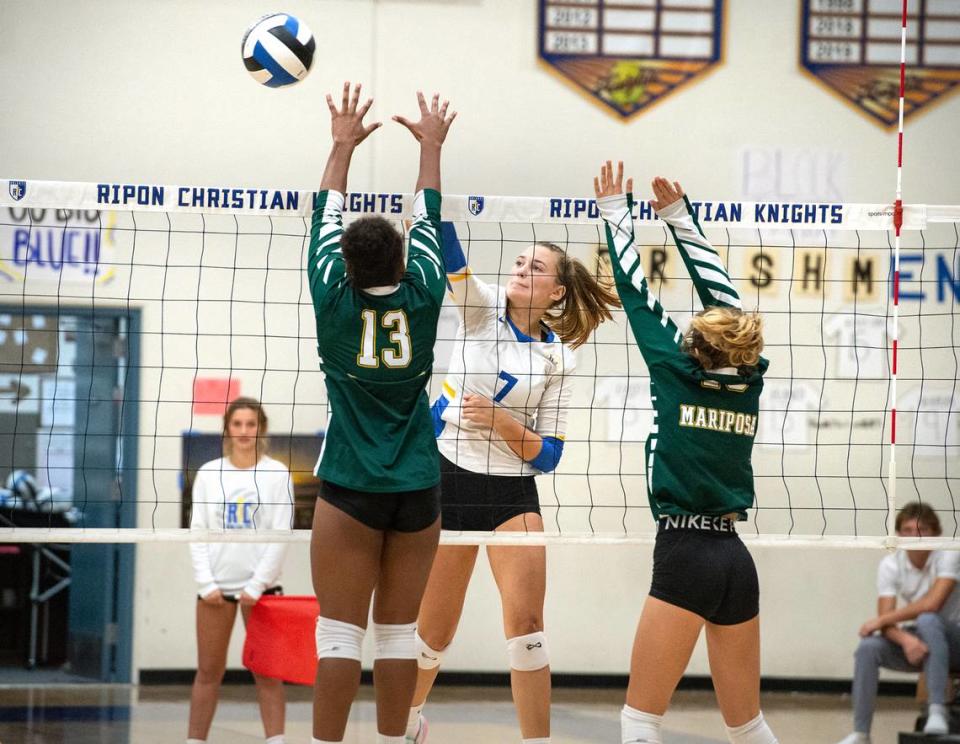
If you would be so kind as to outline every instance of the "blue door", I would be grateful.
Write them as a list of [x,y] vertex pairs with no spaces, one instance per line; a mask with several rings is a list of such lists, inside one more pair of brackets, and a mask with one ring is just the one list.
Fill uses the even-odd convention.
[[[127,317],[98,312],[93,315],[75,315],[76,359],[75,365],[74,482],[74,503],[82,515],[78,526],[93,528],[122,528],[135,526],[136,386],[131,378],[131,342],[138,336]],[[68,659],[72,673],[109,682],[130,682],[132,637],[134,545],[78,543],[72,547],[72,579],[69,613]]]

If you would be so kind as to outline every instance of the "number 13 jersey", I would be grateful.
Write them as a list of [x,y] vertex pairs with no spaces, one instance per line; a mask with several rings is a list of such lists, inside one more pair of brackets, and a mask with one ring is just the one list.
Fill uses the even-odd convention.
[[347,278],[341,250],[343,193],[322,190],[313,217],[307,272],[316,321],[318,347],[328,395],[328,423],[315,474],[323,480],[359,491],[392,492],[427,489],[439,483],[439,463],[426,388],[431,374],[438,319],[446,283],[439,228],[441,195],[432,189],[416,194],[405,275],[397,286],[356,289]]

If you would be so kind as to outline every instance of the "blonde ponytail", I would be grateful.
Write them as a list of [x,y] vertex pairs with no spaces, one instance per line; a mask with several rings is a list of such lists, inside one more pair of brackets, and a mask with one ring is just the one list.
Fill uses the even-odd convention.
[[544,321],[563,341],[575,348],[585,343],[593,331],[604,321],[613,319],[609,308],[620,308],[621,303],[612,278],[593,273],[580,261],[567,255],[564,249],[554,243],[538,242],[537,246],[550,250],[557,255],[557,282],[566,289],[564,295],[546,314]]

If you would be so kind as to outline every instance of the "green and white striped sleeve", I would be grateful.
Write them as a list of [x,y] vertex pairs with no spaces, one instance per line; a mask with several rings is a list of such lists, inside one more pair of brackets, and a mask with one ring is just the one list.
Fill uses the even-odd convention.
[[681,352],[682,333],[664,309],[648,286],[640,258],[635,248],[632,211],[633,201],[632,194],[600,198],[597,203],[605,223],[607,244],[617,289],[641,353],[649,367]]
[[314,307],[318,308],[328,288],[344,276],[345,268],[340,245],[341,237],[343,233],[342,212],[344,205],[344,195],[338,191],[324,190],[318,196],[312,220],[311,235],[307,261],[308,280]]
[[423,189],[415,195],[413,213],[413,219],[410,230],[407,264],[407,274],[415,281],[422,283],[438,305],[442,303],[447,284],[440,228],[441,194],[433,189]]
[[738,293],[721,258],[704,234],[697,219],[696,214],[688,198],[684,196],[682,200],[677,201],[658,212],[658,216],[666,223],[680,252],[681,257],[704,307],[719,306],[742,309],[742,304]]

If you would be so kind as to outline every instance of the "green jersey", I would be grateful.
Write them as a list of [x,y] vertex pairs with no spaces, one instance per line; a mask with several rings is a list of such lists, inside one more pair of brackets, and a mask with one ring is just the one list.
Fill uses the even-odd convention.
[[429,488],[439,483],[439,461],[426,387],[431,374],[438,319],[447,284],[440,240],[440,193],[426,189],[416,194],[405,275],[397,286],[356,289],[347,278],[340,248],[344,195],[334,191],[321,191],[313,217],[307,271],[316,320],[318,348],[328,396],[328,419],[325,438],[314,474],[341,487],[370,492],[395,492]]
[[[618,291],[636,340],[650,373],[654,420],[645,448],[648,497],[654,517],[689,514],[722,515],[735,512],[742,519],[755,499],[751,454],[758,423],[759,401],[768,360],[761,358],[756,368],[744,376],[734,369],[707,371],[682,348],[683,335],[650,290],[634,242],[632,195],[602,198],[598,203],[606,225],[606,238]],[[720,258],[703,233],[687,198],[660,212],[660,217],[667,223],[702,304],[741,308],[740,298]]]

